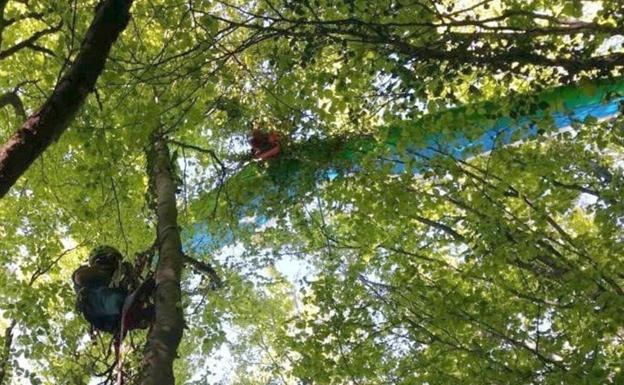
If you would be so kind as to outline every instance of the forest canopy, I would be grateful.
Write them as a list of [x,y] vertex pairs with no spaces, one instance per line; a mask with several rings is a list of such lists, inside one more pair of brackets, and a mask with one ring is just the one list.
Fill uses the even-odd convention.
[[[256,0],[138,0],[64,1],[0,0],[0,384],[114,384],[120,369],[125,384],[433,385],[438,384],[624,384],[624,205],[621,200],[624,175],[624,14],[620,0]],[[71,273],[100,245],[111,245],[136,266],[149,256],[146,270],[154,271],[156,317],[149,329],[132,331],[123,341],[123,361],[118,366],[111,334],[93,332],[77,308]]]

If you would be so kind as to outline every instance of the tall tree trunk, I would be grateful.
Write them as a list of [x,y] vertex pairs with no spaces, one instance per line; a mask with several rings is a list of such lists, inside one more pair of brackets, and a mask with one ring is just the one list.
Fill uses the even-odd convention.
[[148,157],[148,166],[150,170],[150,185],[156,197],[157,231],[159,254],[158,264],[156,272],[156,289],[155,298],[156,318],[148,338],[147,345],[143,360],[143,367],[144,375],[141,385],[174,385],[173,363],[183,333],[184,323],[183,312],[181,304],[181,289],[180,284],[183,261],[182,246],[177,221],[176,198],[175,194],[177,187],[168,148],[164,138],[154,136],[152,148]]
[[82,43],[81,48],[73,64],[38,111],[27,118],[22,126],[0,149],[0,198],[4,196],[15,182],[44,150],[64,132],[88,95],[94,88],[97,79],[102,72],[111,47],[128,23],[130,16],[129,10],[134,0],[104,0],[100,5]]
[[16,325],[16,321],[12,320],[9,326],[5,329],[4,338],[4,342],[1,355],[2,353],[0,364],[0,385],[5,384],[10,375],[7,374],[9,367],[9,362],[11,359],[11,351],[13,340],[13,331]]

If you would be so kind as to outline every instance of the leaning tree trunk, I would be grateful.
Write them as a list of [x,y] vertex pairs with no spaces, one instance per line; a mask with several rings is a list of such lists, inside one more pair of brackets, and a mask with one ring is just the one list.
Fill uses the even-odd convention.
[[159,253],[158,265],[156,272],[156,289],[155,298],[156,318],[148,338],[147,345],[143,360],[143,374],[142,385],[174,385],[173,363],[183,333],[184,321],[181,303],[181,289],[180,284],[183,259],[181,241],[177,221],[177,213],[175,192],[177,188],[168,148],[164,139],[160,137],[154,136],[151,150],[148,156],[148,163],[150,175],[150,187],[155,195],[157,220],[157,234]]
[[4,196],[16,181],[53,141],[57,140],[66,129],[88,95],[94,88],[97,79],[102,72],[111,47],[128,23],[130,16],[129,10],[134,0],[104,0],[100,5],[82,43],[81,48],[73,64],[38,111],[28,117],[22,126],[0,149],[0,198]]

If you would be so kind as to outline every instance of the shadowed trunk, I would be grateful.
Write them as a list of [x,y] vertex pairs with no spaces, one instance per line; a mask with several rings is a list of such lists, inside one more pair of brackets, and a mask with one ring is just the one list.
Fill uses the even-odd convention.
[[150,186],[156,198],[157,234],[159,253],[158,265],[156,272],[156,286],[155,300],[156,318],[148,338],[147,345],[143,360],[143,374],[142,385],[174,385],[173,363],[183,333],[184,323],[183,313],[181,305],[181,291],[180,284],[183,261],[182,246],[177,222],[176,193],[177,186],[171,165],[171,160],[165,140],[159,137],[154,137],[150,152],[148,165],[150,174]]
[[104,0],[100,5],[82,43],[81,48],[73,64],[38,111],[28,117],[22,126],[0,149],[0,198],[4,196],[16,181],[53,141],[57,140],[66,129],[88,95],[94,88],[97,79],[102,72],[111,47],[121,32],[125,29],[130,17],[129,10],[134,0]]
[[0,365],[0,385],[5,384],[7,380],[10,376],[6,376],[9,368],[9,362],[11,359],[11,351],[13,340],[13,331],[16,325],[16,321],[12,320],[9,326],[5,330],[4,337],[4,341]]

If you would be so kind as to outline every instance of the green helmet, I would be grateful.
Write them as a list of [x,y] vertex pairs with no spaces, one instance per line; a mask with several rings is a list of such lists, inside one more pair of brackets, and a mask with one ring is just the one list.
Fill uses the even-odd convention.
[[89,257],[89,264],[93,266],[98,265],[116,267],[123,258],[122,254],[118,250],[113,247],[107,245],[103,245],[95,248],[90,252]]

